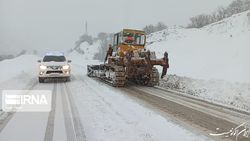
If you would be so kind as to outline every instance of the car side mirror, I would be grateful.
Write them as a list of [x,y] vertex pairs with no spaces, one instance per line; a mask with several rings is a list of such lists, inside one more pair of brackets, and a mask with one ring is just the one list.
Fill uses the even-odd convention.
[[36,62],[40,63],[43,61],[39,60]]
[[73,61],[69,60],[66,62],[70,63]]

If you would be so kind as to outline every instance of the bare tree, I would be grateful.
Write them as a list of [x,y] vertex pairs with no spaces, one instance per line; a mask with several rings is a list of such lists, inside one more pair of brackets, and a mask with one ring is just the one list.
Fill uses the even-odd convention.
[[151,24],[144,27],[143,29],[147,35],[152,33],[166,29],[168,27],[162,22],[158,22],[156,26],[155,24],[155,26]]
[[104,40],[108,38],[108,34],[103,32],[101,32],[99,33],[97,38],[100,40]]
[[151,24],[149,25],[148,25],[142,29],[144,30],[146,34],[150,34],[154,32],[155,31],[155,27]]
[[234,14],[240,13],[246,11],[246,10],[250,10],[250,0],[234,0],[229,6],[225,8],[223,7],[219,7],[216,11],[211,14],[206,15],[204,14],[198,15],[190,18],[190,22],[192,22],[186,27],[191,28],[200,28],[207,25],[221,20],[231,16]]
[[156,26],[156,31],[160,31],[166,29],[168,27],[162,22],[158,22],[158,24]]
[[103,61],[106,55],[108,48],[108,44],[111,44],[113,36],[113,34],[111,33],[100,32],[98,35],[97,40],[101,41],[100,42],[99,50],[97,54],[95,54],[94,59],[97,59]]

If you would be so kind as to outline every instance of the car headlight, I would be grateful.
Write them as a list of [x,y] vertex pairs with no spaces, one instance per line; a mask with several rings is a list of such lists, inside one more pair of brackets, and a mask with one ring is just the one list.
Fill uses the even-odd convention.
[[47,69],[47,66],[43,65],[40,65],[40,69],[43,70]]
[[65,65],[62,67],[65,71],[65,69],[69,69],[71,67],[69,65]]

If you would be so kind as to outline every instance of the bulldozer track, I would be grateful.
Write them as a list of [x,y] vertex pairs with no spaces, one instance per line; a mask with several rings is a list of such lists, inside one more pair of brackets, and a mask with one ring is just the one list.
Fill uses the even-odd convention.
[[[86,137],[84,131],[84,130],[80,117],[79,113],[77,109],[77,106],[76,106],[70,89],[68,85],[67,84],[67,83],[62,84],[64,85],[64,89],[63,93],[64,91],[63,98],[64,100],[62,101],[66,101],[67,98],[69,103],[68,108],[69,106],[71,113],[70,111],[71,115],[72,127],[73,127],[74,135],[76,141],[86,141]],[[72,138],[67,138],[70,140],[72,140]]]
[[[94,67],[93,70],[91,70],[92,74],[91,76],[89,72],[88,75],[90,77],[97,78],[106,83],[112,86],[117,87],[123,87],[125,84],[126,79],[125,76],[125,72],[124,67],[120,66],[112,66],[114,67],[108,66],[104,66],[108,68],[108,70],[107,70],[104,68],[99,67],[95,66],[95,68],[99,68],[95,70],[94,71]],[[92,67],[88,67],[89,70]]]

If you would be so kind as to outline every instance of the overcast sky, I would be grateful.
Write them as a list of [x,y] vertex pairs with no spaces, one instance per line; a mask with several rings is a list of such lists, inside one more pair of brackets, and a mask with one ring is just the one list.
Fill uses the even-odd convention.
[[60,50],[74,47],[74,43],[85,30],[84,27],[84,22],[88,20],[89,33],[94,36],[99,32],[115,32],[119,31],[123,28],[136,28],[140,29],[147,24],[154,24],[160,21],[164,22],[167,25],[187,25],[189,21],[189,17],[199,14],[212,12],[219,6],[226,6],[233,0],[0,0],[0,48],[1,53],[10,52],[10,50],[21,50],[22,48],[29,49],[33,48],[35,49],[44,51],[49,50]]

